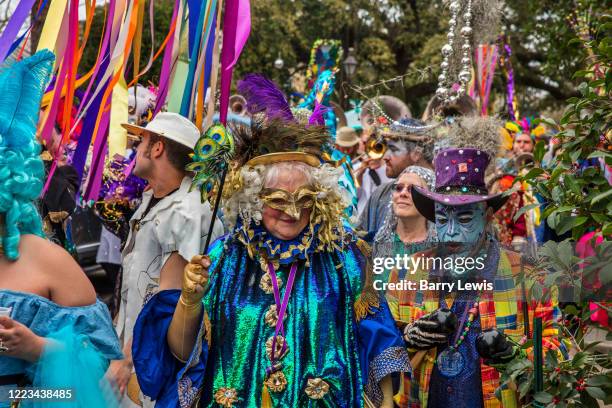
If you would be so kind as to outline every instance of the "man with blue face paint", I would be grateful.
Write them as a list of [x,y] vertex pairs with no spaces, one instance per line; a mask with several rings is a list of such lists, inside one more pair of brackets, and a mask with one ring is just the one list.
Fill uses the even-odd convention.
[[[412,355],[413,373],[408,391],[396,399],[402,407],[438,408],[451,406],[464,408],[515,407],[518,402],[516,393],[510,389],[502,390],[500,400],[494,394],[500,383],[500,376],[496,368],[502,367],[521,353],[517,342],[525,332],[521,303],[521,288],[515,286],[514,277],[520,268],[518,255],[502,249],[489,230],[489,224],[495,212],[505,203],[507,196],[502,194],[490,195],[485,184],[484,175],[496,147],[494,141],[498,136],[498,126],[491,118],[460,118],[449,128],[448,146],[463,146],[446,148],[438,153],[434,161],[436,185],[432,191],[412,186],[413,202],[420,213],[435,224],[439,246],[426,254],[430,257],[442,258],[444,262],[416,273],[415,279],[425,277],[429,283],[435,282],[441,285],[417,291],[410,302],[399,306],[405,327],[404,334],[407,346]],[[557,334],[551,323],[560,313],[554,304],[539,305],[528,312],[544,317],[544,348],[559,349],[551,338]]]

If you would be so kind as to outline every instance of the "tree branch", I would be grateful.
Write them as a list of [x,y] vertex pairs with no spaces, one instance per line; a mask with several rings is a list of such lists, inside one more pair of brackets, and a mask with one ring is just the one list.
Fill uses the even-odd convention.
[[427,96],[431,96],[435,92],[437,84],[433,82],[422,82],[409,87],[404,88],[404,96],[405,94],[404,101],[407,102],[412,101],[420,97]]
[[558,87],[548,84],[543,80],[535,73],[527,70],[526,74],[521,71],[516,71],[516,77],[517,83],[539,89],[546,91],[553,97],[558,100],[563,101],[571,97],[578,96],[579,92],[574,90],[572,91],[566,91]]
[[416,0],[410,0],[410,6],[413,12],[415,19],[415,26],[418,34],[421,30],[419,13],[418,12],[418,8],[416,2]]

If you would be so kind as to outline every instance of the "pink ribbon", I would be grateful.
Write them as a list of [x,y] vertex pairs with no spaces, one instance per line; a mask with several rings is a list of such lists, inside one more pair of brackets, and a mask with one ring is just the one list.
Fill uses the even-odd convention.
[[251,24],[250,4],[249,0],[227,0],[226,5],[225,14],[223,24],[223,43],[221,57],[221,81],[220,104],[220,121],[225,124],[227,119],[231,82],[234,67],[250,34]]

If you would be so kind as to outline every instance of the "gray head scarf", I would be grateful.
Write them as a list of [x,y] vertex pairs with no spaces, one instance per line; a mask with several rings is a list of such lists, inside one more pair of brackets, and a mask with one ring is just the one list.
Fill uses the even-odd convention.
[[[397,248],[394,248],[394,235],[396,231],[398,219],[393,210],[392,199],[388,204],[388,211],[379,231],[376,234],[374,238],[374,257],[390,257],[394,256]],[[415,174],[424,180],[429,190],[433,190],[435,186],[435,175],[432,170],[419,166],[409,166],[398,176],[396,180],[400,179],[403,174]],[[433,223],[427,221],[428,229],[428,236],[425,242],[435,242],[435,229]]]

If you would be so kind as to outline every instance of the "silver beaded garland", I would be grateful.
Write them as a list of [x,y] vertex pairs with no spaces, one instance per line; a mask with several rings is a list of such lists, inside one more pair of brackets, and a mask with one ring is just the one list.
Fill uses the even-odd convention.
[[473,32],[472,25],[472,0],[467,0],[466,6],[462,16],[465,24],[459,32],[463,40],[461,47],[462,52],[461,67],[458,76],[459,87],[455,93],[452,88],[453,82],[449,74],[450,60],[454,53],[455,34],[458,18],[461,8],[461,0],[452,0],[449,7],[451,13],[451,17],[449,21],[449,31],[447,35],[448,42],[442,47],[441,51],[443,58],[440,66],[441,72],[438,78],[438,87],[435,94],[446,103],[455,103],[466,91],[468,84],[471,79],[471,39]]

